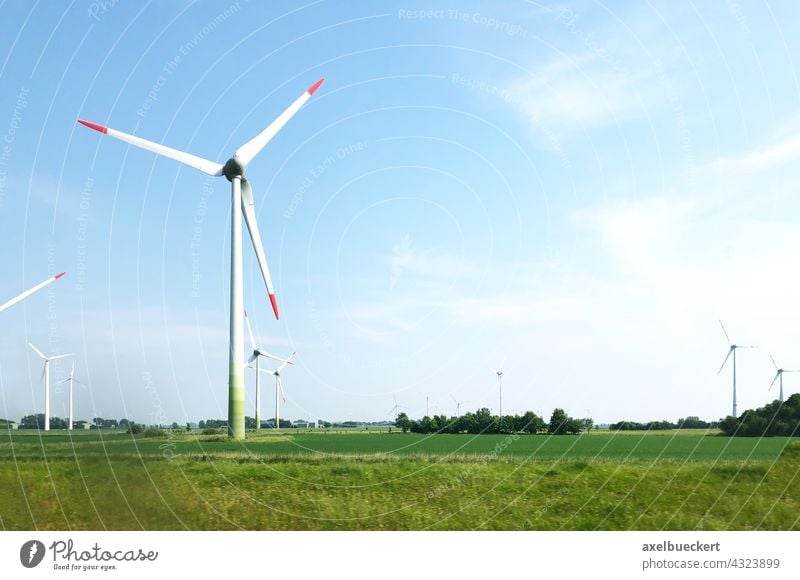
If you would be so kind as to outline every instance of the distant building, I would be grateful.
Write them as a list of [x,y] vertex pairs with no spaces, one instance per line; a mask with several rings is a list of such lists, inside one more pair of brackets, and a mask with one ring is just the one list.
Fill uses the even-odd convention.
[[84,429],[86,430],[90,429],[91,425],[88,421],[82,420],[78,421],[73,422],[73,428],[76,429]]
[[18,424],[14,421],[0,420],[0,428],[13,429],[18,429]]

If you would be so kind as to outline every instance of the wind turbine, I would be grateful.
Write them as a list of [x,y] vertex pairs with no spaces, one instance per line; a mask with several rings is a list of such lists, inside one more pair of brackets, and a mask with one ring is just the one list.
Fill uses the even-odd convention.
[[775,376],[768,390],[770,390],[776,381],[779,381],[779,401],[784,402],[783,379],[783,373],[788,372],[790,373],[795,372],[800,372],[800,370],[796,369],[787,369],[779,368],[771,354],[770,353],[770,358],[777,371]]
[[452,399],[456,404],[456,417],[459,417],[460,415],[460,407],[461,403],[451,394],[450,395]]
[[495,373],[498,379],[499,393],[499,411],[498,416],[502,418],[502,381],[503,373],[502,368],[505,362],[505,358],[497,368],[498,369],[490,369],[491,372]]
[[275,429],[280,429],[280,398],[282,397],[285,403],[286,399],[282,384],[281,372],[287,364],[292,364],[291,359],[295,356],[296,352],[292,352],[290,356],[274,371],[270,371],[262,368],[261,372],[265,372],[275,376],[276,380],[275,395]]
[[399,411],[401,409],[406,408],[402,405],[398,404],[396,396],[396,394],[393,394],[394,405],[390,411],[388,413],[389,416],[393,415],[395,411]]
[[211,176],[225,176],[231,183],[231,268],[229,325],[230,323],[228,434],[235,439],[243,439],[245,435],[244,406],[245,400],[243,370],[244,350],[244,340],[243,327],[240,314],[243,310],[242,247],[241,219],[243,214],[276,319],[279,315],[276,299],[256,220],[252,188],[245,176],[245,169],[255,157],[322,85],[325,79],[320,79],[298,98],[268,126],[251,140],[237,149],[234,154],[224,165],[94,123],[82,120],[77,121],[90,128],[135,146],[183,163]]
[[0,312],[1,312],[7,309],[30,296],[65,275],[66,271],[53,276],[8,301],[0,306]]
[[85,384],[78,380],[74,378],[74,368],[75,366],[73,362],[69,377],[62,380],[55,384],[57,385],[69,382],[69,418],[68,431],[73,429],[74,418],[73,413],[74,408],[73,401],[73,383],[77,383],[85,386]]
[[28,343],[29,347],[44,361],[43,366],[43,371],[40,380],[45,379],[45,431],[50,431],[50,380],[49,363],[52,361],[72,356],[72,354],[66,354],[47,357],[31,343]]
[[244,310],[244,316],[248,331],[252,349],[252,353],[248,359],[248,364],[255,362],[256,379],[255,398],[255,414],[256,430],[260,432],[260,373],[259,362],[261,357],[268,358],[285,363],[292,364],[287,360],[282,359],[258,348],[255,341],[251,325],[246,310]]
[[726,338],[730,344],[728,352],[718,372],[719,375],[732,354],[732,361],[733,369],[732,373],[733,381],[733,396],[732,413],[734,417],[738,417],[737,410],[737,395],[736,372],[736,350],[740,348],[757,348],[756,346],[748,345],[738,345],[732,343],[722,322],[719,319],[719,323]]

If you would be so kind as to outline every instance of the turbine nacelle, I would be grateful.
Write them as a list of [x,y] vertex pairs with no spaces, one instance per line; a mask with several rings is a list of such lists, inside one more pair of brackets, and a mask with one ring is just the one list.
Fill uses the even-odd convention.
[[236,178],[244,179],[245,171],[245,164],[235,155],[224,164],[222,171],[222,175],[226,177],[230,181]]

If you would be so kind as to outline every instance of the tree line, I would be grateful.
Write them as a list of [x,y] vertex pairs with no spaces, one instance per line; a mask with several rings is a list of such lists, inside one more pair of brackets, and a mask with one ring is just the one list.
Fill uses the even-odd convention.
[[777,400],[754,410],[748,410],[738,417],[729,416],[721,421],[719,427],[725,435],[734,436],[800,436],[800,394],[792,394],[785,402]]
[[719,422],[707,422],[696,416],[690,416],[685,418],[681,418],[675,423],[666,420],[643,423],[630,421],[621,421],[609,425],[609,430],[616,431],[625,431],[642,430],[647,431],[681,429],[704,429],[715,428],[719,426]]
[[399,413],[395,421],[395,426],[404,432],[423,433],[467,433],[471,434],[526,433],[575,434],[593,429],[594,425],[592,418],[572,418],[562,409],[558,408],[554,410],[548,422],[542,417],[531,411],[527,411],[522,415],[493,415],[488,408],[482,408],[474,412],[468,412],[458,417],[448,417],[444,415],[425,416],[418,420],[411,420],[406,413]]

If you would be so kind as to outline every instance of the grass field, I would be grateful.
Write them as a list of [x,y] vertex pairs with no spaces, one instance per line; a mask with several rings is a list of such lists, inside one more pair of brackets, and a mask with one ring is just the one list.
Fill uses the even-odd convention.
[[39,433],[7,430],[0,435],[0,526],[4,529],[542,529],[800,529],[800,443],[783,438],[726,438],[703,432],[597,433],[582,436],[424,435],[351,431],[339,434],[315,432],[251,435],[245,443],[232,442],[223,437],[180,434],[153,439],[103,431]]

